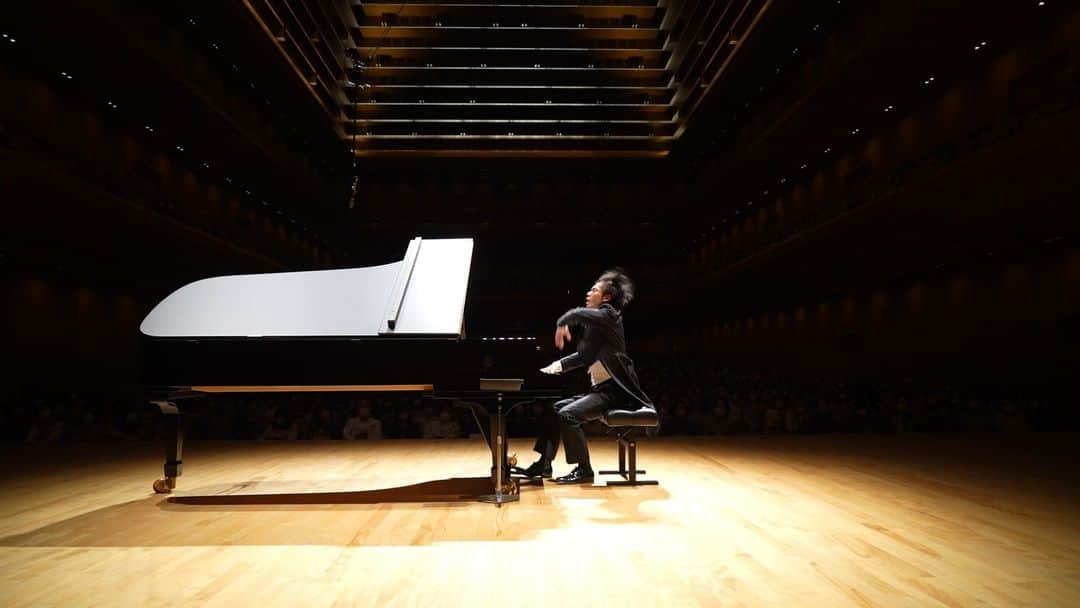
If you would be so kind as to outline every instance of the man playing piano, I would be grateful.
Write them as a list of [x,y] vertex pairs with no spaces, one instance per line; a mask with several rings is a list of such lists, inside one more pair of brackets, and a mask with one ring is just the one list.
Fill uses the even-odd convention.
[[587,393],[556,402],[541,423],[541,429],[534,449],[541,457],[524,471],[530,477],[551,476],[551,464],[558,450],[560,435],[565,446],[567,464],[577,465],[570,473],[556,479],[557,483],[590,483],[595,479],[582,426],[585,422],[601,418],[606,412],[616,409],[636,409],[653,406],[639,385],[632,361],[626,353],[622,312],[634,296],[633,283],[620,268],[603,273],[586,294],[586,307],[570,309],[557,320],[554,345],[561,351],[576,334],[578,338],[575,352],[552,363],[540,371],[549,374],[562,374],[578,368],[587,368],[591,385]]

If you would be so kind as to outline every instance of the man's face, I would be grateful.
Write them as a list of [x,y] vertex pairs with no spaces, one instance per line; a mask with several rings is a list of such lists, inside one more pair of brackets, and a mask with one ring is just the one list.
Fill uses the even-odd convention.
[[597,281],[586,294],[586,306],[589,308],[597,308],[604,302],[610,300],[610,296],[603,293],[603,284]]

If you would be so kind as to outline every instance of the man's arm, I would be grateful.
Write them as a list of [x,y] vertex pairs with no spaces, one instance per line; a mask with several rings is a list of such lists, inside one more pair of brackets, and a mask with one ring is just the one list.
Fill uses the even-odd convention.
[[573,324],[581,324],[586,323],[604,325],[610,325],[612,321],[605,310],[582,307],[577,307],[567,311],[556,321],[556,326],[561,326]]
[[573,353],[556,361],[540,370],[541,372],[549,374],[561,374],[583,366],[583,358],[577,353]]
[[580,354],[575,352],[559,360],[563,372],[570,371],[583,366],[583,359]]
[[572,338],[568,325],[561,325],[556,328],[554,336],[555,347],[559,350],[563,350],[565,346]]

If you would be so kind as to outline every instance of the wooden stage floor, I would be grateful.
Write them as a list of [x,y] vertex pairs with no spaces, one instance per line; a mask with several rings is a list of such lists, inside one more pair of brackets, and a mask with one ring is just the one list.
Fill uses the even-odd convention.
[[[565,486],[524,487],[520,502],[500,507],[462,500],[487,472],[486,449],[479,440],[289,443],[190,443],[175,498],[192,497],[186,504],[149,491],[162,466],[157,444],[15,445],[0,448],[0,606],[54,605],[393,606],[717,606],[1080,606],[1080,435],[1047,434],[1022,436],[977,435],[762,437],[654,440],[640,444],[641,465],[662,484],[633,488]],[[594,463],[603,469],[615,459],[611,442],[593,439]],[[528,464],[530,442],[515,440],[513,446]]]

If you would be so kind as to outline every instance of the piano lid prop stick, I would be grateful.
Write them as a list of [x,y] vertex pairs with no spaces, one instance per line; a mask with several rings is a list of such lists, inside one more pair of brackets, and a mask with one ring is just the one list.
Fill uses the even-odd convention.
[[388,330],[393,331],[396,325],[407,287],[417,260],[421,243],[421,237],[416,237],[410,241],[406,254],[390,297],[385,317]]

